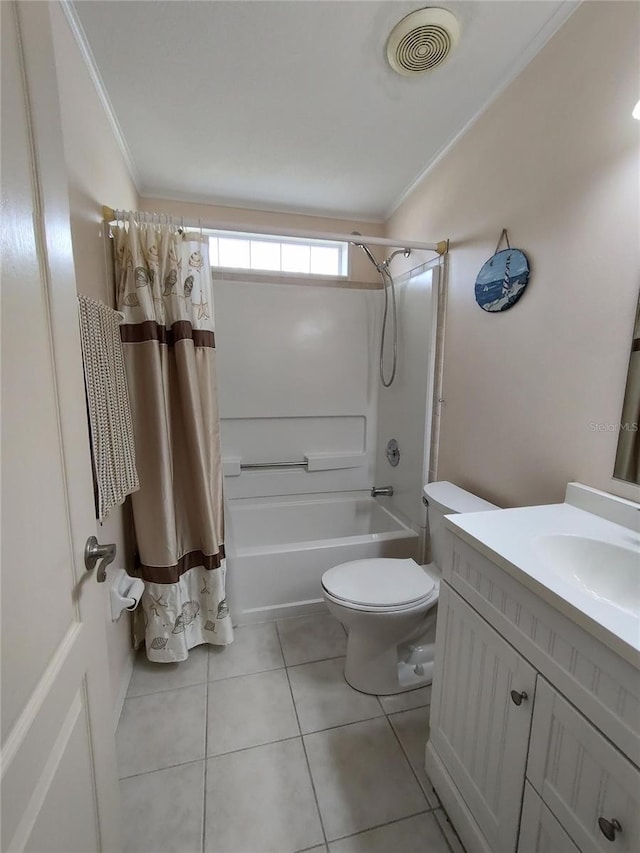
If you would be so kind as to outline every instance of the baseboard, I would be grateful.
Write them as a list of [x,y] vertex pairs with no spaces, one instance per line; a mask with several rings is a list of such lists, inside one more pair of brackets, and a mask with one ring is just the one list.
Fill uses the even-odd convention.
[[454,828],[466,850],[476,853],[495,853],[489,846],[480,828],[468,808],[442,762],[428,741],[425,756],[425,766],[426,772]]
[[122,677],[119,692],[114,710],[114,731],[116,731],[122,711],[124,703],[128,690],[134,667],[136,652],[132,647],[127,660],[127,664]]

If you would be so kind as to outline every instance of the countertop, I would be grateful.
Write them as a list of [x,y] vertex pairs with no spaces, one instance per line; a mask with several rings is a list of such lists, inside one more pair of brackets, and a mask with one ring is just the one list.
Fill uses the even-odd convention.
[[563,613],[640,670],[640,617],[581,588],[554,571],[536,549],[535,540],[539,537],[555,534],[568,534],[596,539],[638,551],[638,585],[640,589],[640,532],[610,521],[566,503],[445,516],[449,529],[558,610]]

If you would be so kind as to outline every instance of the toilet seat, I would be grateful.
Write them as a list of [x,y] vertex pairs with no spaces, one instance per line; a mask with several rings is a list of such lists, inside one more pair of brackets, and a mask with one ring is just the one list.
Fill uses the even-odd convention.
[[437,582],[412,559],[400,559],[380,558],[354,561],[339,565],[325,572],[322,578],[322,588],[337,603],[350,608],[375,612],[384,612],[416,609],[437,594],[438,588]]

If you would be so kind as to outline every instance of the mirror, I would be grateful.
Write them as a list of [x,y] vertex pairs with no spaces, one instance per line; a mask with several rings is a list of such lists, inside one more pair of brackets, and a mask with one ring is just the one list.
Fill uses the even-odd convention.
[[636,313],[628,371],[614,471],[615,478],[640,485],[640,294]]

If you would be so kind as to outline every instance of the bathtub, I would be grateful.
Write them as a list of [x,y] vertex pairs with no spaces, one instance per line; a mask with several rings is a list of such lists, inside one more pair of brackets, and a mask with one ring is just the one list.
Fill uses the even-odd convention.
[[234,625],[299,615],[325,609],[320,587],[322,574],[331,567],[352,560],[375,557],[416,557],[419,538],[416,532],[366,492],[345,492],[319,495],[232,499],[227,501],[227,592]]

